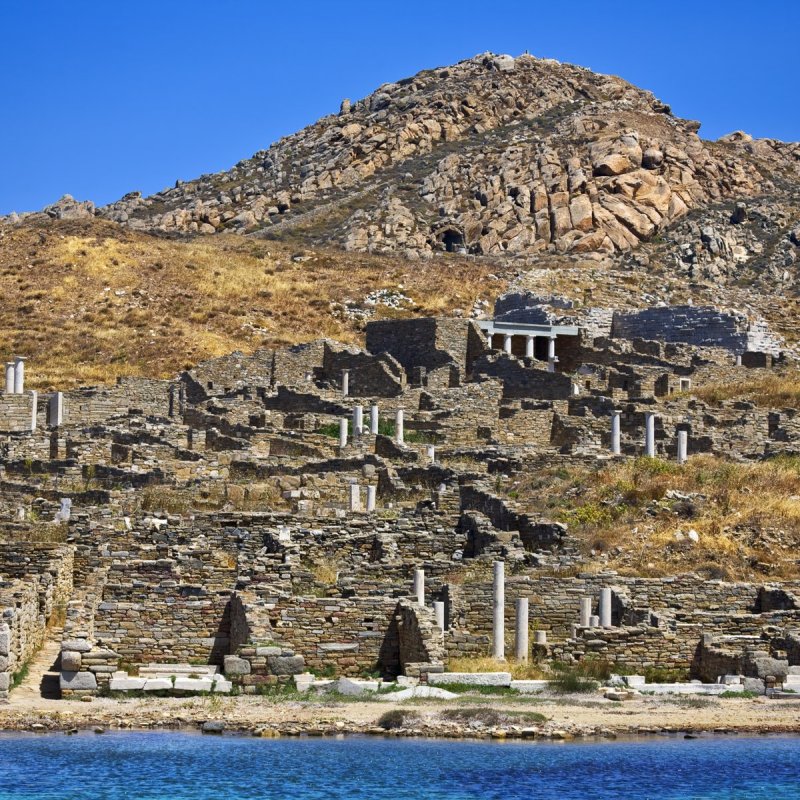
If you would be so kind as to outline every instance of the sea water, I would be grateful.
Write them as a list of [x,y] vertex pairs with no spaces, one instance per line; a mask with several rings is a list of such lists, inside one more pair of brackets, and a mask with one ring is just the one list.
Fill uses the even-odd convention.
[[158,732],[96,733],[0,736],[0,800],[27,798],[41,800],[225,800],[259,798],[290,798],[294,800],[337,800],[341,798],[438,800],[544,798],[579,800],[796,800],[800,799],[800,737],[711,737],[692,740],[660,738],[633,741],[564,743],[456,741],[348,737],[339,739],[265,739]]

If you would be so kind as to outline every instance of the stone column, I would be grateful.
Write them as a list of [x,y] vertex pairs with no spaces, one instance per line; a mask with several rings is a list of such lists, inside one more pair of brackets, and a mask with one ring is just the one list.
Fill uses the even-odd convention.
[[49,399],[49,423],[50,427],[60,427],[63,423],[63,392],[54,392]]
[[547,636],[546,631],[535,631],[535,644],[540,645],[547,645]]
[[401,445],[404,444],[404,411],[400,408],[396,413],[395,426],[396,424],[395,437],[396,443]]
[[340,418],[339,427],[339,447],[344,449],[347,445],[348,435],[348,422],[347,418],[342,417],[344,418]]
[[368,513],[373,513],[376,508],[376,485],[367,485],[367,507],[366,509]]
[[436,623],[444,634],[445,629],[445,603],[441,601],[434,601],[433,605],[435,618]]
[[343,397],[347,397],[349,394],[349,370],[345,369],[346,370],[342,370],[342,383],[341,381],[342,395]]
[[504,615],[505,603],[504,580],[504,562],[500,561],[495,561],[493,567],[493,657],[499,660],[505,660],[504,651]]
[[591,628],[595,628],[599,627],[599,619],[600,619],[598,615],[592,615],[590,618],[589,627]]
[[487,345],[490,350],[493,349],[493,332],[491,331],[487,331],[486,334],[487,341]]
[[735,365],[738,366],[742,366],[742,356],[741,354],[737,354],[735,358]]
[[435,463],[435,445],[427,445],[426,449],[427,455],[431,463]]
[[600,626],[604,628],[608,628],[612,627],[612,602],[612,595],[611,588],[607,587],[603,587],[600,592],[599,617]]
[[683,464],[687,461],[688,453],[688,432],[684,430],[679,430],[677,434],[677,460],[679,464]]
[[23,357],[16,356],[14,360],[14,394],[24,394],[25,363],[25,358]]
[[528,661],[528,657],[529,643],[528,639],[529,619],[529,602],[528,598],[517,598],[516,603],[515,651],[515,658],[519,661]]
[[611,450],[612,454],[619,455],[621,452],[621,412],[617,410],[612,411],[611,424]]
[[8,394],[14,394],[14,383],[15,371],[13,362],[7,362],[5,368],[6,381],[5,392]]
[[350,511],[356,513],[362,511],[360,486],[357,484],[351,484],[349,488],[349,505]]
[[512,334],[504,334],[504,343],[503,348],[504,352],[510,355],[512,351]]
[[556,367],[558,363],[558,357],[554,357],[549,359],[548,360],[548,365],[547,370],[551,373],[556,373]]
[[556,360],[556,353],[555,349],[556,341],[556,336],[552,335],[548,337],[548,361]]
[[535,336],[531,335],[526,335],[526,358],[535,358]]
[[35,431],[37,426],[38,396],[38,392],[34,390],[31,391],[32,405],[31,431]]
[[590,626],[590,622],[592,606],[592,600],[588,597],[583,597],[580,602],[580,620],[579,625],[584,628]]
[[649,457],[655,457],[656,453],[655,448],[655,415],[651,412],[645,412],[645,455]]
[[373,404],[370,409],[370,433],[377,436],[379,428],[379,409],[377,404]]
[[363,432],[363,405],[357,405],[353,407],[352,415],[353,437],[360,437]]
[[418,604],[424,608],[425,603],[425,583],[424,570],[420,568],[414,570],[413,585],[413,592]]

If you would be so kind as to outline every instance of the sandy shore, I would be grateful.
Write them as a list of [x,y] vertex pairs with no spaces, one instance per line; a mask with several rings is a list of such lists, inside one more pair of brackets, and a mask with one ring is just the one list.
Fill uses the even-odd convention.
[[601,695],[514,697],[467,695],[449,701],[411,700],[398,703],[356,699],[317,699],[302,700],[268,697],[96,698],[89,702],[74,700],[51,700],[13,693],[10,701],[0,704],[0,730],[33,731],[66,731],[74,729],[140,729],[145,728],[197,729],[208,721],[223,722],[226,730],[269,736],[286,735],[321,735],[341,733],[387,733],[378,723],[386,712],[397,709],[389,734],[458,737],[491,736],[495,738],[558,738],[712,732],[800,733],[800,695],[797,700],[659,697],[645,696],[621,702],[604,699]]

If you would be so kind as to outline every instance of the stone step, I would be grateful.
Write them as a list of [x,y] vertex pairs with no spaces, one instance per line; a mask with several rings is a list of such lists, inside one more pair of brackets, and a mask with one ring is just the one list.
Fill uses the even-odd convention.
[[219,671],[219,667],[215,665],[166,664],[149,664],[139,668],[138,672],[141,677],[160,677],[196,675],[203,676],[211,676],[216,675]]

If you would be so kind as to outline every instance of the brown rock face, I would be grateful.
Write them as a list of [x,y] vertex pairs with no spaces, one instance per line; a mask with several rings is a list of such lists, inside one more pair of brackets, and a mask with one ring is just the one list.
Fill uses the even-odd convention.
[[229,231],[262,236],[290,234],[309,243],[334,243],[352,250],[423,255],[439,249],[485,255],[624,251],[634,248],[697,207],[769,192],[775,187],[770,164],[797,180],[800,170],[797,147],[735,134],[711,144],[697,137],[697,123],[674,118],[664,103],[620,79],[548,60],[484,54],[452,66],[426,71],[406,80],[381,86],[375,93],[340,110],[220,174],[202,177],[146,199],[134,194],[98,211],[101,215],[138,229],[194,233]]

